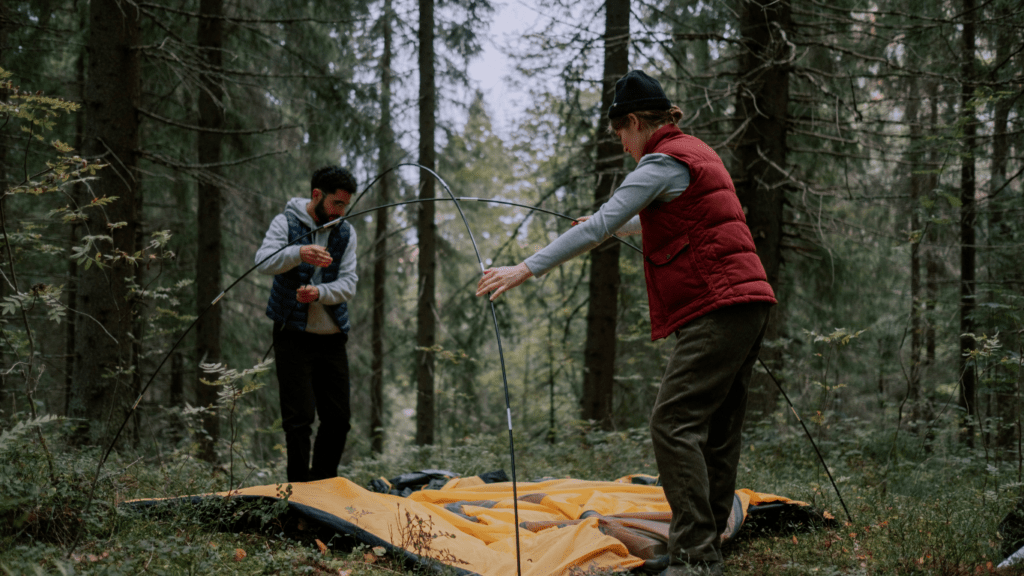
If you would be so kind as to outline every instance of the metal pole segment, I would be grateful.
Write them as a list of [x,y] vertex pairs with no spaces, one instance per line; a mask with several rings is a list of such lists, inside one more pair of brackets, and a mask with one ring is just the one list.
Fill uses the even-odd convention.
[[819,459],[837,495],[849,522],[853,523],[852,517],[843,499],[836,483],[818,447],[806,426],[804,422],[797,413],[793,404],[779,382],[772,373],[764,362],[758,357],[758,361],[776,385],[788,404],[791,411],[799,422]]
[[[486,270],[471,231],[458,200],[465,200],[504,204],[536,210],[571,220],[575,218],[537,207],[506,201],[472,197],[463,198],[455,197],[445,182],[430,169],[411,163],[404,163],[391,168],[374,179],[360,195],[357,200],[365,194],[368,188],[390,171],[400,166],[417,166],[427,171],[440,181],[451,198],[414,199],[382,205],[356,213],[351,213],[322,225],[299,237],[266,257],[237,278],[216,297],[193,321],[184,331],[170,348],[140,391],[138,396],[99,461],[90,488],[90,492],[82,513],[87,512],[91,506],[101,470],[134,412],[163,366],[203,315],[215,305],[235,286],[265,262],[296,242],[321,230],[335,226],[350,218],[385,208],[430,201],[453,201],[458,208],[471,239],[482,271]],[[509,394],[502,348],[494,303],[490,303],[499,351],[507,413],[509,424],[510,456],[512,468],[515,523],[516,521],[517,571],[521,574],[517,487]],[[68,558],[77,546],[77,534],[66,553]],[[631,243],[622,242],[638,251]]]
[[[376,176],[352,204],[352,208],[372,185],[389,172],[401,166],[417,167],[428,172],[441,183],[449,194],[449,198],[414,199],[392,203],[345,215],[314,229],[271,254],[256,264],[236,279],[209,304],[184,331],[161,361],[141,390],[131,409],[99,461],[90,490],[83,514],[90,508],[101,470],[124,428],[162,367],[202,316],[222,299],[224,295],[262,264],[296,242],[318,231],[335,226],[348,219],[385,208],[430,201],[453,201],[458,209],[471,240],[482,272],[486,270],[471,229],[461,208],[460,201],[473,201],[509,205],[542,212],[572,221],[577,219],[567,215],[534,206],[503,200],[474,197],[456,197],[445,182],[432,170],[414,163],[401,163]],[[499,352],[507,414],[512,478],[517,560],[517,573],[521,576],[521,560],[518,509],[517,481],[515,465],[513,429],[507,378],[499,327],[494,302],[489,303]],[[759,358],[767,373],[779,388],[800,423],[824,467],[846,513],[848,519],[852,524],[852,518],[827,465],[803,422],[796,413],[795,408],[778,381]],[[612,236],[641,255],[641,249],[617,236]],[[68,550],[68,558],[77,544],[77,535]]]

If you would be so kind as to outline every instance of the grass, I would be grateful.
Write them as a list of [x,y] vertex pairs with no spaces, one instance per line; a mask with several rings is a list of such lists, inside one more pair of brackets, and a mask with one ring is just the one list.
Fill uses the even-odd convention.
[[[350,576],[417,573],[398,559],[302,523],[269,502],[229,508],[217,503],[140,511],[121,505],[129,499],[200,493],[224,489],[228,475],[195,460],[184,451],[152,455],[115,455],[104,467],[93,504],[84,509],[98,454],[95,450],[62,449],[60,432],[47,428],[47,439],[53,455],[53,477],[46,454],[32,434],[4,438],[0,453],[0,574],[346,574]],[[836,516],[834,527],[797,526],[763,532],[747,526],[725,552],[728,575],[925,575],[1024,574],[1024,569],[995,569],[1004,554],[996,526],[1015,503],[1021,489],[1017,461],[994,460],[984,448],[965,449],[951,439],[937,439],[927,452],[914,437],[903,436],[894,444],[892,434],[853,420],[819,433],[818,444],[826,457],[854,522],[847,522],[843,508],[806,438],[790,425],[768,422],[750,426],[737,486],[805,501]],[[608,480],[634,473],[657,474],[646,429],[569,434],[558,444],[517,444],[517,478],[522,481],[548,476]],[[403,448],[378,459],[357,460],[342,468],[342,475],[363,486],[372,479],[428,467],[472,475],[501,468],[510,471],[506,435],[468,437],[462,446],[442,448]],[[248,483],[267,484],[282,480],[278,461]]]

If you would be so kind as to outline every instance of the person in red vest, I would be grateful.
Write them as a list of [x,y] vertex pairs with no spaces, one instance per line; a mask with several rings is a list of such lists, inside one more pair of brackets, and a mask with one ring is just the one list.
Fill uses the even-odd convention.
[[676,336],[652,414],[650,427],[661,480],[672,514],[667,555],[647,563],[647,568],[665,567],[661,576],[722,574],[721,536],[732,509],[750,376],[761,347],[770,307],[777,302],[757,253],[731,178],[719,156],[700,139],[683,133],[677,126],[683,112],[668,100],[658,81],[635,69],[616,82],[614,101],[608,112],[609,128],[638,164],[596,214],[578,219],[571,229],[518,265],[485,270],[475,292],[493,300],[533,276],[542,276],[554,267],[599,245],[613,235],[641,234],[653,340]]

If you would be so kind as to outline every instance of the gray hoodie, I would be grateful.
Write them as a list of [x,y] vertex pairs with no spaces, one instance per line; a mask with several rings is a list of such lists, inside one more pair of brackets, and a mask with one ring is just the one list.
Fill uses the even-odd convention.
[[[323,269],[317,266],[310,283],[319,289],[319,299],[309,304],[306,332],[319,334],[328,334],[340,332],[339,327],[325,310],[323,305],[334,305],[350,301],[355,295],[358,278],[356,271],[356,231],[347,221],[337,225],[350,227],[350,239],[340,262],[337,279],[329,283],[320,283]],[[289,200],[284,212],[275,216],[255,257],[255,262],[259,263],[275,252],[288,244],[288,223],[285,214],[290,212],[311,229],[318,227],[306,210],[306,206],[310,199],[298,197]],[[257,270],[264,275],[277,275],[288,271],[301,264],[300,245],[291,245],[258,266]],[[325,247],[332,227],[313,233],[312,242]]]

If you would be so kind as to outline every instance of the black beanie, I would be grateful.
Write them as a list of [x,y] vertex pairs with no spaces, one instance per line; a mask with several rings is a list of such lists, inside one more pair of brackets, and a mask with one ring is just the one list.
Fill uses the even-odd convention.
[[672,107],[659,82],[638,69],[629,72],[616,82],[614,100],[608,111],[609,120],[625,116],[633,112],[650,110],[655,111],[667,110]]

